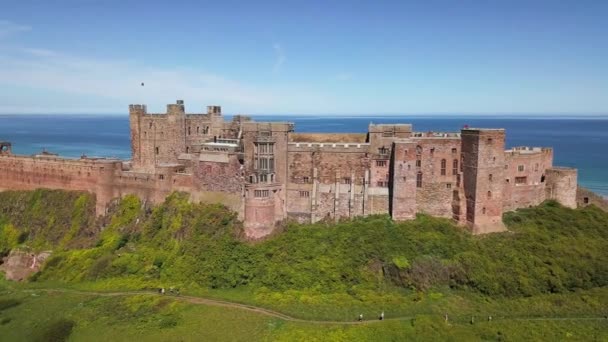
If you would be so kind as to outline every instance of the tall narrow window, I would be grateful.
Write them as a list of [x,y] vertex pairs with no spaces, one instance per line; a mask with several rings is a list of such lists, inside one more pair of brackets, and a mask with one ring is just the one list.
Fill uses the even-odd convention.
[[447,163],[446,159],[442,159],[441,162],[441,175],[446,175],[446,171]]
[[159,153],[159,147],[155,147],[155,154],[158,155]]
[[453,167],[452,174],[454,175],[458,175],[458,159],[454,159],[453,162]]
[[487,192],[487,196],[490,200],[492,198],[492,194],[491,191],[489,191]]
[[191,135],[191,127],[188,127],[188,135]]
[[493,174],[489,174],[489,178],[488,176],[490,182],[491,181],[493,180]]
[[418,172],[417,175],[417,182],[416,184],[418,188],[421,188],[422,186],[422,172]]

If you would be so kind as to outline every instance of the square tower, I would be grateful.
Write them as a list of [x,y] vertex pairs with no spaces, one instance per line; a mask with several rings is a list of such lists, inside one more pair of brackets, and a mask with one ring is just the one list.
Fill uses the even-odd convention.
[[475,234],[480,234],[507,230],[502,222],[503,202],[502,197],[505,165],[504,158],[505,134],[504,129],[472,129],[466,128],[461,131],[463,182],[466,201],[466,220]]

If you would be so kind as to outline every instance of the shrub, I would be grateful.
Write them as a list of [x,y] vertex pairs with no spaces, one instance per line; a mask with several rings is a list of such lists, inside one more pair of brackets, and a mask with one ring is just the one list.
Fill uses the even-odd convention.
[[34,340],[44,342],[62,342],[67,340],[76,324],[74,321],[67,319],[62,318],[52,322],[44,328],[42,330],[39,336]]

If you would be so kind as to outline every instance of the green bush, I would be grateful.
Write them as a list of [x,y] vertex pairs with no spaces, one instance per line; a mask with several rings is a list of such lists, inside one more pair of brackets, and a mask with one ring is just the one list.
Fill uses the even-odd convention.
[[[59,225],[56,233],[35,222],[27,241],[38,241],[42,235],[45,239],[41,244],[58,247],[36,279],[75,282],[86,280],[116,280],[152,286],[164,284],[220,289],[245,287],[283,292],[291,290],[308,291],[319,294],[348,293],[354,295],[363,291],[383,291],[394,287],[421,290],[445,286],[496,296],[531,296],[539,294],[567,292],[608,285],[608,255],[604,252],[608,241],[608,214],[594,207],[572,210],[551,201],[537,207],[505,213],[504,220],[510,232],[475,237],[449,220],[420,215],[413,221],[395,223],[386,215],[371,216],[333,224],[288,225],[283,232],[267,240],[253,244],[239,240],[243,230],[234,213],[223,205],[190,203],[187,194],[175,193],[150,211],[145,210],[137,196],[125,196],[101,222],[103,228],[94,226],[93,212],[88,210],[91,203],[85,195],[63,194],[56,192],[37,191],[30,193],[0,194],[14,199],[20,206],[8,205],[10,215],[0,216],[0,227],[17,227],[27,219],[41,220],[43,224]],[[61,209],[53,212],[47,206],[60,198],[69,199]],[[85,234],[90,244],[74,248],[74,242]],[[38,213],[46,213],[54,219],[42,218]],[[16,236],[11,228],[4,235]]]
[[74,321],[67,319],[59,319],[52,322],[42,329],[42,330],[35,340],[43,342],[62,342],[67,340],[76,324]]

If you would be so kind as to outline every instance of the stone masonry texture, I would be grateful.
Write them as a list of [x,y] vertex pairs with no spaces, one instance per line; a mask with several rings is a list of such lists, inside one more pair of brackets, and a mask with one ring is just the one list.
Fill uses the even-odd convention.
[[271,234],[281,221],[290,220],[306,223],[324,220],[333,221],[374,214],[390,214],[394,220],[412,220],[418,212],[448,218],[480,234],[505,230],[501,219],[503,212],[535,205],[552,198],[569,207],[577,207],[577,169],[554,167],[552,148],[520,147],[505,150],[505,131],[501,129],[464,128],[459,132],[415,132],[410,124],[370,124],[367,134],[296,133],[293,122],[256,122],[245,116],[235,116],[229,121],[225,120],[219,106],[208,106],[203,113],[187,114],[182,100],[168,104],[166,113],[149,114],[145,105],[129,105],[132,160],[93,158],[68,159],[46,152],[31,156],[15,155],[9,142],[0,142],[0,190],[30,190],[41,188],[87,191],[96,195],[98,215],[104,214],[110,202],[127,194],[135,194],[147,202],[158,203],[173,191],[189,192],[193,201],[223,203],[238,213],[249,238],[256,239]]

